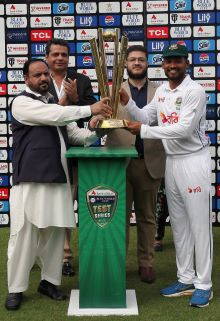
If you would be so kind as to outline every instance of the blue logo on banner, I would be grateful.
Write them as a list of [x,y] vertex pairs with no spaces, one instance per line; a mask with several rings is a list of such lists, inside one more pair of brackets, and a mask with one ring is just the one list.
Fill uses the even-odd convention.
[[191,9],[191,0],[171,0],[169,1],[170,3],[170,10],[173,11],[190,11]]
[[99,18],[99,25],[103,27],[111,27],[120,26],[120,15],[100,15]]
[[13,151],[11,148],[8,152],[8,157],[9,161],[12,161]]
[[6,34],[6,38],[8,43],[19,42],[26,42],[28,39],[28,33],[26,29],[12,29],[8,30]]
[[209,39],[202,39],[200,40],[194,40],[193,42],[193,46],[195,51],[210,51],[215,50],[215,40]]
[[217,26],[217,36],[220,37],[220,26]]
[[210,139],[211,145],[215,145],[217,142],[217,137],[216,133],[208,133],[208,135]]
[[207,53],[204,52],[200,53],[195,53],[193,56],[193,60],[195,64],[215,64],[215,59],[216,57],[214,53]]
[[217,70],[217,76],[219,79],[220,75],[220,67],[218,65]]
[[168,46],[169,44],[169,42],[167,41],[148,41],[147,44],[147,48],[148,52],[162,52],[164,48]]
[[157,65],[157,66],[162,64],[162,54],[158,54],[160,53],[156,54],[149,54],[148,57],[148,64],[151,65]]
[[206,100],[208,105],[211,105],[216,104],[216,95],[213,93],[208,93],[207,91],[206,96],[207,100]]
[[4,201],[0,200],[0,212],[8,212],[9,210],[9,202],[8,201]]
[[217,21],[215,22],[220,23],[220,12],[217,12]]
[[144,32],[144,28],[133,29],[129,28],[123,28],[122,31],[122,35],[124,31],[127,35],[129,41],[134,40],[144,40],[145,37]]
[[9,110],[7,114],[8,118],[7,116],[9,122],[11,122],[11,112]]
[[77,56],[77,67],[84,67],[82,68],[89,67],[94,67],[93,59],[92,56],[88,55],[88,56],[83,55],[81,56]]
[[4,70],[0,70],[0,82],[6,82],[6,71]]
[[45,51],[46,43],[32,43],[31,46],[31,54],[34,55],[44,55],[45,53]]
[[76,52],[75,43],[71,42],[68,42],[68,43],[70,50],[70,54],[74,54]]
[[79,15],[80,16],[76,16],[76,27],[96,27],[97,25],[97,18],[94,14],[93,16]]
[[6,175],[1,175],[0,178],[0,186],[9,186],[9,177]]
[[217,117],[216,112],[216,107],[211,106],[207,106],[206,111],[206,115],[207,119],[215,119]]
[[54,3],[53,6],[53,13],[56,14],[73,14],[74,12],[74,4],[69,2],[67,3],[63,2],[65,3]]
[[77,53],[90,54],[91,52],[91,47],[89,42],[80,42],[82,43],[77,42]]
[[176,43],[183,45],[185,45],[190,52],[192,49],[192,41],[190,40],[177,40],[179,41],[175,40],[171,40],[170,44],[171,42],[171,44]]
[[[220,183],[220,173],[217,173],[217,183]],[[219,203],[219,205],[220,205],[220,204]],[[220,207],[219,206],[219,208],[220,208]]]
[[196,24],[208,24],[215,23],[215,13],[213,12],[195,12],[197,13],[193,13],[193,23]]

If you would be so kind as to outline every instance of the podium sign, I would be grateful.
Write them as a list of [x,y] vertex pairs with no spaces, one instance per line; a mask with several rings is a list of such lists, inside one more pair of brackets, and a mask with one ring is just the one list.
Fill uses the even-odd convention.
[[80,309],[91,308],[126,308],[126,224],[126,172],[125,161],[126,157],[136,157],[138,152],[133,148],[118,148],[96,147],[84,148],[78,147],[74,147],[68,150],[66,157],[78,157],[79,215],[79,305]]

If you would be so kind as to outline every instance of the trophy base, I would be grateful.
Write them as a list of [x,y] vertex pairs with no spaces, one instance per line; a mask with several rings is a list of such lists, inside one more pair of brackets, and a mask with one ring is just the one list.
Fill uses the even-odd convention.
[[106,129],[109,128],[124,128],[128,126],[128,124],[126,120],[114,119],[102,119],[104,120],[99,120],[96,126],[98,128]]

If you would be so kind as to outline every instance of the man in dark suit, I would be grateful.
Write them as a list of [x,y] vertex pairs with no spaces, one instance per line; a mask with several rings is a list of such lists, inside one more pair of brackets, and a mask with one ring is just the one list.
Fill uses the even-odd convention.
[[[117,129],[109,133],[106,143],[107,146],[135,146],[138,152],[139,158],[128,160],[126,175],[127,183],[126,199],[127,229],[127,245],[128,247],[130,218],[132,210],[132,204],[134,201],[134,206],[136,218],[137,230],[137,242],[138,270],[141,281],[151,283],[155,281],[155,276],[153,268],[154,254],[154,239],[156,228],[155,219],[155,215],[157,192],[159,188],[161,179],[164,175],[165,163],[165,152],[161,140],[143,140],[137,137],[137,139],[124,129]],[[135,45],[128,48],[126,62],[128,78],[122,85],[129,95],[135,101],[139,108],[141,108],[151,101],[158,86],[147,79],[147,54],[144,46]],[[131,120],[131,116],[123,107],[119,105],[117,118],[122,119]]]
[[[51,82],[49,91],[54,97],[55,101],[63,105],[69,104],[72,105],[77,105],[81,106],[86,105],[90,105],[96,102],[89,77],[86,76],[68,68],[70,48],[69,47],[68,42],[62,39],[51,39],[47,44],[45,49],[46,59],[50,69],[51,77]],[[73,276],[75,273],[71,264],[72,254],[70,247],[71,230],[66,228],[66,234],[64,248],[63,270],[62,268],[63,275],[69,276]],[[74,168],[73,173],[73,198],[76,199],[77,179],[77,165],[74,161],[73,164]],[[77,121],[77,125],[81,128],[85,127],[84,126],[84,122],[89,120],[84,118]],[[68,98],[68,103],[62,99],[65,92]]]

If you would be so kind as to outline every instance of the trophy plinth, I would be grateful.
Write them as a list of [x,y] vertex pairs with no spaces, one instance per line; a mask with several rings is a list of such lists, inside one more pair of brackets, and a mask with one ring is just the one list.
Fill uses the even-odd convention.
[[125,128],[129,125],[128,124],[126,120],[114,119],[102,119],[104,120],[99,120],[96,126],[96,128],[108,129],[113,128]]

